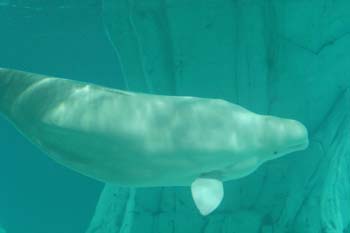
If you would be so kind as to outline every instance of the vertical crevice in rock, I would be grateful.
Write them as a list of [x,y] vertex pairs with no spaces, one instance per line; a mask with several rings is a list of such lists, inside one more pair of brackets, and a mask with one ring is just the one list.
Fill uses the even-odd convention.
[[238,2],[235,0],[230,1],[230,6],[232,10],[232,16],[231,14],[232,20],[232,39],[231,43],[235,44],[236,52],[234,49],[232,52],[234,55],[232,61],[233,72],[232,73],[233,83],[232,90],[233,90],[232,97],[233,95],[232,101],[238,104],[240,103],[239,94],[239,82],[238,67],[238,63],[239,53],[238,54],[237,50],[239,47],[239,32],[240,22],[238,19],[239,13]]
[[263,46],[266,50],[265,58],[266,64],[265,63],[266,75],[265,81],[266,83],[266,88],[265,88],[267,99],[266,114],[274,114],[271,112],[272,108],[271,107],[276,98],[274,95],[275,93],[273,90],[274,83],[278,80],[277,62],[279,61],[279,49],[280,43],[278,39],[278,34],[280,29],[279,26],[278,18],[275,4],[273,0],[269,0],[264,3],[262,7],[264,24],[263,27],[264,46]]
[[136,31],[139,39],[142,56],[141,58],[143,62],[145,74],[149,81],[153,92],[159,94],[167,94],[174,95],[175,93],[176,83],[174,71],[173,50],[172,38],[167,15],[167,5],[165,0],[154,0],[150,1],[134,1],[134,5],[132,13],[132,16]]
[[132,14],[133,7],[130,3],[131,0],[105,0],[103,3],[103,8],[104,20],[107,34],[118,56],[125,82],[128,90],[144,92],[150,92],[151,87],[144,70],[143,58],[141,52],[139,38],[134,25]]
[[129,233],[132,225],[132,220],[134,212],[134,208],[135,190],[133,189],[120,187],[112,185],[106,185],[101,195],[94,214],[93,218],[87,231],[87,233]]
[[[131,28],[132,33],[135,35],[136,48],[138,48],[138,56],[137,60],[138,60],[140,65],[140,69],[142,70],[144,80],[145,80],[146,85],[144,90],[141,91],[146,92],[154,93],[153,88],[154,90],[153,85],[146,70],[145,64],[147,60],[145,59],[144,55],[142,37],[141,38],[142,33],[139,33],[138,28],[136,25],[137,20],[135,20],[135,15],[134,13],[136,8],[134,0],[127,0],[128,10],[128,18],[129,24]],[[121,59],[123,62],[123,57],[129,55],[127,54],[121,54]],[[118,41],[114,43],[118,44]]]
[[145,2],[141,2],[132,0],[124,0],[120,1],[114,0],[104,0],[104,18],[107,34],[117,53],[121,64],[126,84],[129,90],[174,95],[177,84],[175,76],[175,68],[173,52],[173,45],[170,24],[169,26],[167,11],[167,4],[165,0],[154,0]]
[[[227,46],[233,52],[234,67],[230,72],[235,78],[234,83],[237,94],[237,99],[233,101],[238,104],[246,107],[256,112],[262,113],[266,113],[269,104],[267,94],[269,73],[271,69],[266,64],[272,64],[274,58],[270,53],[274,51],[275,47],[269,46],[274,41],[271,41],[271,36],[268,31],[276,30],[274,22],[274,9],[270,9],[273,5],[268,1],[260,4],[253,1],[243,2],[245,1],[231,1],[231,9],[233,7],[234,11],[228,15],[234,18],[230,24],[226,23],[225,28],[234,27],[235,31],[230,31],[231,41],[232,45]],[[235,38],[233,44],[231,38]],[[256,95],[261,98],[256,99]]]

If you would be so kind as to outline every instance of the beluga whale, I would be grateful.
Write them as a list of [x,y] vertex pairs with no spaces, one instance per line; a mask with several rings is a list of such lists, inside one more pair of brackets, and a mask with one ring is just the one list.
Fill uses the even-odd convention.
[[131,92],[107,88],[93,84],[0,68],[0,112],[25,136],[35,145],[55,161],[82,174],[101,181],[131,187],[189,186],[196,206],[202,215],[208,215],[218,207],[224,196],[223,182],[245,177],[256,170],[263,163],[280,157],[292,152],[306,149],[308,145],[308,132],[303,124],[295,120],[257,114],[237,105],[224,100],[183,96],[166,96]]

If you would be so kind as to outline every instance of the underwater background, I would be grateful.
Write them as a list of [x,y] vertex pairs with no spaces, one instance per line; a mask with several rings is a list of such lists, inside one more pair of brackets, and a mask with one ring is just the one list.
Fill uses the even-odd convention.
[[218,233],[350,233],[350,92],[350,1],[288,0],[151,0],[147,1],[127,0],[84,1],[68,0],[43,1],[38,0],[0,0],[0,66],[95,83],[111,87],[158,94],[185,95],[225,99],[261,114],[268,114],[299,120],[309,129],[310,145],[308,149],[265,164],[254,173],[243,179],[225,182],[225,199],[219,208],[207,217],[201,216],[195,208],[188,187],[131,189],[102,184],[70,171],[54,163],[31,145],[5,120],[0,120],[0,223],[7,232],[60,233],[80,232],[95,233]]

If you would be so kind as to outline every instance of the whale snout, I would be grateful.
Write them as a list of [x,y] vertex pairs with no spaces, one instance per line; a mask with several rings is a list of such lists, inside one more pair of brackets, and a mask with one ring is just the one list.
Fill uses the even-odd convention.
[[307,129],[301,122],[294,120],[290,119],[286,119],[272,116],[268,116],[265,123],[266,125],[265,132],[263,139],[266,143],[265,148],[268,152],[268,154],[272,152],[274,154],[267,155],[267,160],[278,158],[287,154],[298,151],[304,150],[308,147],[309,143],[308,133]]
[[283,133],[281,133],[281,137],[280,138],[278,154],[276,157],[278,157],[294,152],[304,150],[308,147],[309,143],[308,132],[307,128],[301,123],[295,120],[284,119],[283,122]]
[[301,123],[295,120],[289,120],[291,125],[289,127],[289,135],[290,149],[294,149],[294,151],[301,150],[303,150],[307,148],[309,144],[308,132],[305,126]]

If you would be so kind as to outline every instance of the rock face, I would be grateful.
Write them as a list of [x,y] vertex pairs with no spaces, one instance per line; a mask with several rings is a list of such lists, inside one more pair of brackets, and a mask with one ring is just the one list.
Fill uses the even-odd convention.
[[120,59],[126,83],[130,90],[173,95],[186,95],[226,99],[259,113],[297,119],[307,125],[310,132],[310,149],[266,164],[253,174],[243,179],[225,183],[225,201],[212,215],[201,217],[195,208],[188,188],[157,188],[133,190],[106,185],[87,233],[154,233],[158,232],[185,233],[231,233],[235,232],[256,233],[350,233],[350,227],[350,145],[348,141],[350,134],[350,93],[347,89],[350,85],[350,49],[350,2],[345,0],[333,1],[224,0],[206,1],[164,0],[137,1],[121,0],[104,0],[104,14],[107,31]]

